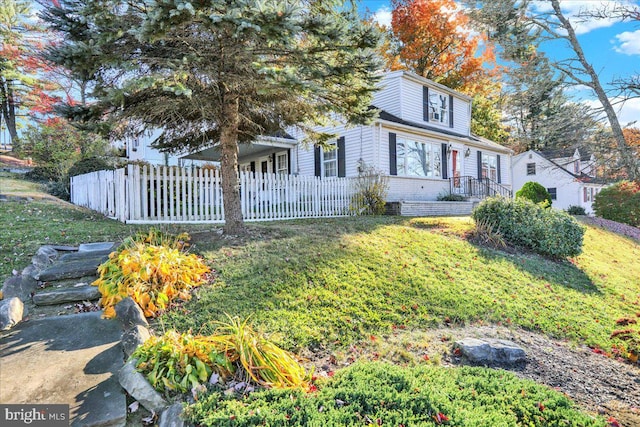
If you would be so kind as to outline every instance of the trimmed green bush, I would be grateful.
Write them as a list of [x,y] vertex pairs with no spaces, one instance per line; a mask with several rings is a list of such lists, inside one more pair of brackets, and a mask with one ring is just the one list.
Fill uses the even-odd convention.
[[640,181],[621,181],[612,186],[602,189],[595,197],[593,208],[597,216],[607,219],[635,226],[640,228]]
[[516,198],[518,199],[523,198],[537,204],[540,203],[547,202],[547,207],[551,207],[552,201],[551,196],[544,186],[538,183],[533,181],[531,181],[524,184],[520,190],[516,192]]
[[480,203],[473,212],[472,216],[475,222],[490,225],[492,229],[504,236],[505,240],[510,243],[528,248],[538,253],[556,258],[561,258],[579,255],[582,251],[583,238],[585,230],[577,221],[564,211],[548,209],[522,198],[514,200],[502,198],[489,198]]
[[319,383],[317,392],[307,394],[294,390],[271,390],[254,392],[241,399],[220,391],[204,396],[185,410],[188,420],[197,425],[208,426],[363,426],[372,425],[395,426],[556,426],[606,426],[602,417],[592,417],[579,411],[569,399],[560,393],[530,380],[521,380],[511,373],[500,370],[467,367],[461,368],[448,368],[424,365],[413,368],[405,368],[383,363],[358,363],[335,373],[334,377]]
[[568,214],[576,216],[577,215],[586,215],[586,211],[585,211],[584,207],[580,206],[572,205],[568,207],[567,212]]

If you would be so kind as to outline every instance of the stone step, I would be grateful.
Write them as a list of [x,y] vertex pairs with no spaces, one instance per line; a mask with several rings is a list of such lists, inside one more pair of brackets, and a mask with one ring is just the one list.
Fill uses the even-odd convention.
[[39,306],[61,304],[64,303],[73,302],[90,301],[99,299],[101,295],[97,287],[85,284],[84,285],[67,288],[58,289],[50,291],[36,293],[33,297],[33,303]]
[[109,250],[105,250],[103,251],[81,252],[70,252],[60,256],[58,260],[61,262],[65,262],[80,261],[97,259],[102,260],[101,263],[107,260],[109,255],[113,251]]
[[79,260],[60,262],[53,264],[40,272],[36,275],[36,279],[43,282],[75,278],[80,278],[84,276],[96,275],[98,266],[107,259],[107,256],[103,255],[102,256]]

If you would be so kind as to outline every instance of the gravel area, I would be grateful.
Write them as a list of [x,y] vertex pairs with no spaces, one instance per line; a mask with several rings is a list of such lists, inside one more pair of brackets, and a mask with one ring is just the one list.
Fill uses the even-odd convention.
[[592,217],[584,216],[580,217],[582,221],[590,225],[594,225],[625,236],[634,238],[640,241],[640,228],[610,220],[605,219],[597,217]]

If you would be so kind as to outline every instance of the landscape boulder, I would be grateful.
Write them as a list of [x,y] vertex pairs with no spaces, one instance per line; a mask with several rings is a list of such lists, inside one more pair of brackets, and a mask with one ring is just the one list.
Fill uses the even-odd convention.
[[130,395],[148,410],[158,413],[168,405],[167,401],[156,391],[141,373],[136,370],[135,365],[135,360],[131,360],[125,364],[119,372],[118,378],[121,385]]
[[187,425],[181,415],[183,411],[183,407],[181,403],[175,403],[164,410],[159,418],[158,427],[184,427]]
[[149,326],[143,311],[140,307],[131,297],[127,297],[115,305],[116,316],[122,323],[125,329],[138,325],[144,326],[145,328]]
[[6,279],[2,288],[3,297],[6,299],[16,297],[22,300],[23,302],[28,300],[31,296],[32,292],[34,292],[37,286],[37,282],[29,276],[21,275],[15,275],[17,276],[12,276]]
[[455,342],[454,347],[460,350],[460,353],[470,361],[474,363],[492,365],[492,364],[509,365],[520,363],[526,361],[526,355],[523,349],[511,341],[499,339],[487,339],[465,338]]
[[0,330],[7,330],[9,329],[18,323],[23,319],[24,310],[24,306],[22,301],[17,297],[13,297],[0,301]]
[[149,330],[145,327],[141,325],[133,325],[133,326],[125,330],[122,335],[121,342],[126,358],[129,358],[134,351],[151,337]]

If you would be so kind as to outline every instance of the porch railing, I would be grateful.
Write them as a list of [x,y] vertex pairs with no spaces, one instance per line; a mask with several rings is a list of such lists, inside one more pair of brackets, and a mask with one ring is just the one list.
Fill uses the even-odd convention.
[[512,198],[512,191],[505,186],[495,181],[488,178],[479,179],[471,176],[449,177],[450,189],[450,194],[458,194],[465,197],[483,199],[489,197],[501,196],[508,198]]

